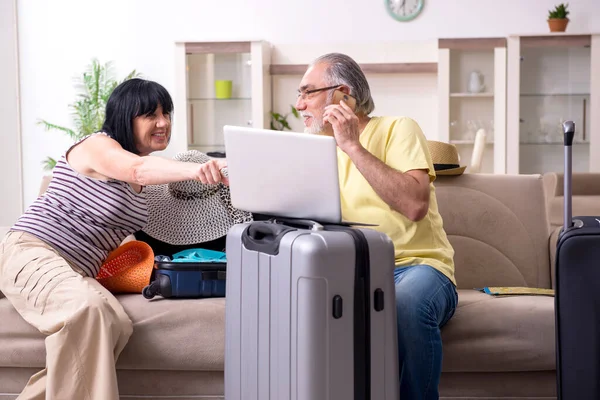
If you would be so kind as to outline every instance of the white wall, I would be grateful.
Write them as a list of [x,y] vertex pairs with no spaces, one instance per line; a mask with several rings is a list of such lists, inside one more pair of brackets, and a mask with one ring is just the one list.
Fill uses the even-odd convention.
[[[266,40],[275,45],[331,43],[378,43],[382,41],[420,41],[444,37],[505,36],[509,34],[547,32],[546,15],[556,0],[507,0],[503,1],[481,0],[427,0],[423,14],[411,23],[399,23],[389,17],[381,1],[347,0],[305,0],[301,2],[274,0],[233,0],[225,1],[203,0],[108,0],[102,1],[60,0],[44,1],[18,0],[21,76],[24,186],[26,206],[35,198],[42,174],[40,162],[47,155],[58,156],[70,142],[58,133],[43,131],[36,123],[37,118],[45,118],[60,124],[71,124],[67,105],[75,99],[72,82],[93,56],[103,61],[113,60],[120,77],[134,68],[172,90],[175,84],[174,41]],[[571,16],[569,33],[600,31],[600,0],[570,0]]]
[[18,73],[16,0],[0,0],[0,120],[2,124],[0,131],[0,172],[2,181],[0,201],[0,226],[11,226],[22,212],[22,189],[21,162],[20,158],[21,150],[18,104]]

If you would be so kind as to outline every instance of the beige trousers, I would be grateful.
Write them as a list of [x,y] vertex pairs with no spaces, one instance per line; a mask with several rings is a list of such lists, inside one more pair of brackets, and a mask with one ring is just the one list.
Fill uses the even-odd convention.
[[115,362],[132,334],[132,323],[117,299],[94,279],[86,276],[82,271],[71,266],[52,248],[32,235],[22,232],[9,232],[0,244],[0,289],[23,318],[46,336],[46,367],[31,378],[17,400],[119,400]]

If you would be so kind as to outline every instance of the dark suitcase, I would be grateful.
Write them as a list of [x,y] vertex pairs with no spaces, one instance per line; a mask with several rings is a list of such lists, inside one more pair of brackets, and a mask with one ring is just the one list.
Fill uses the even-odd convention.
[[335,226],[325,226],[309,221],[274,220],[235,225],[227,235],[228,279],[226,310],[225,395],[226,400],[399,400],[399,383],[394,271],[394,249],[391,240],[385,235],[374,230]]
[[564,193],[564,225],[560,232],[557,244],[555,272],[556,290],[555,296],[557,391],[558,399],[569,400],[600,400],[600,294],[598,290],[600,286],[600,216],[582,216],[572,217],[572,195],[571,191],[572,173],[572,144],[576,127],[572,121],[563,123],[565,152]]
[[224,297],[226,290],[226,264],[225,260],[214,261],[210,262],[200,262],[176,260],[177,253],[173,257],[157,256],[150,284],[144,288],[142,293],[145,298],[150,299],[157,295],[167,298],[191,298]]

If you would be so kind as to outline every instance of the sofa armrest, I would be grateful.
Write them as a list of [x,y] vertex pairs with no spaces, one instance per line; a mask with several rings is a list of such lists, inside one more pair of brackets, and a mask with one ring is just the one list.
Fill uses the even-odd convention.
[[543,181],[546,198],[547,203],[557,195],[558,174],[554,172],[549,172],[542,175],[542,179]]
[[563,226],[559,226],[554,228],[549,239],[549,248],[550,262],[551,280],[552,288],[556,290],[555,273],[555,269],[556,255],[558,236]]
[[[600,173],[580,172],[573,172],[572,177],[572,192],[573,196],[600,196]],[[549,175],[555,175],[556,181],[554,185],[555,189],[555,196],[564,196],[564,173],[549,173]],[[548,177],[549,181],[551,181],[547,183],[551,184],[552,177]]]

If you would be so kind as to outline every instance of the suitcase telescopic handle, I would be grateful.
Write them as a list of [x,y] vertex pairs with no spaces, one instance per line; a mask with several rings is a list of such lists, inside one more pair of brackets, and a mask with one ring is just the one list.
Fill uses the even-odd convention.
[[251,224],[248,229],[248,235],[253,239],[259,241],[268,241],[273,240],[289,228],[283,225],[262,223],[258,223],[256,224]]
[[246,249],[260,252],[272,255],[278,254],[279,244],[281,240],[286,233],[296,229],[283,225],[261,221],[251,223],[242,234],[242,242]]
[[564,201],[564,217],[563,232],[565,232],[573,225],[572,216],[572,147],[575,131],[575,125],[573,121],[566,121],[563,123],[564,141],[564,153],[565,157],[564,174],[564,195],[563,193]]

